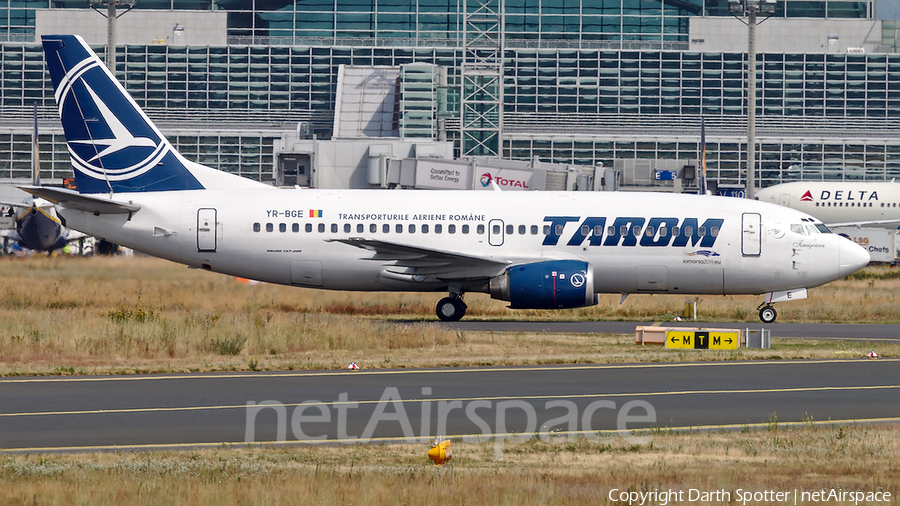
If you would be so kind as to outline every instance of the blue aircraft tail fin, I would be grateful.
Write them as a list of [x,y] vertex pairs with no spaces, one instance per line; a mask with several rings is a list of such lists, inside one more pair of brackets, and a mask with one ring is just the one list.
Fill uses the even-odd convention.
[[74,35],[42,36],[43,47],[75,175],[78,191],[82,193],[108,193],[154,191],[193,190],[204,188],[194,172],[199,165],[187,161],[175,150],[81,37]]

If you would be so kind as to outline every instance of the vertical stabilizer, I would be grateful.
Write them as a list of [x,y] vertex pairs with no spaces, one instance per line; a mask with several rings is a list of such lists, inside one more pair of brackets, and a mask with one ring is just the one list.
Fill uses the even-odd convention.
[[81,37],[74,35],[42,35],[43,47],[75,175],[78,190],[82,193],[107,193],[185,190],[211,188],[234,188],[267,186],[260,183],[209,168],[184,159],[171,145]]
[[40,167],[39,146],[38,131],[37,108],[37,101],[34,104],[34,125],[32,139],[32,186],[40,186]]
[[707,183],[706,158],[705,125],[704,121],[701,117],[701,130],[700,149],[701,151],[699,167],[699,188],[698,195],[706,195],[708,191]]

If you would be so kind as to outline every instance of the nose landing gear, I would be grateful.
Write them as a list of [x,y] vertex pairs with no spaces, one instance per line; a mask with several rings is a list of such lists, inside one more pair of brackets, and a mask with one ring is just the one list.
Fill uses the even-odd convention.
[[773,306],[769,304],[764,302],[758,307],[760,320],[764,323],[772,323],[776,320],[777,316],[777,312]]

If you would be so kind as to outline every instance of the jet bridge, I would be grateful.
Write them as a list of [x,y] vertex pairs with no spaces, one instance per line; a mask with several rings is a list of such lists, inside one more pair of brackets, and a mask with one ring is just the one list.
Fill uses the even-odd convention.
[[321,140],[304,138],[292,132],[274,141],[274,183],[278,186],[297,186],[327,189],[407,188],[422,189],[493,190],[494,185],[505,191],[547,190],[552,191],[591,191],[616,189],[618,185],[618,172],[571,164],[555,164],[534,160],[528,161],[475,157],[466,159],[453,159],[453,143],[420,139],[381,138],[377,139],[343,139]]

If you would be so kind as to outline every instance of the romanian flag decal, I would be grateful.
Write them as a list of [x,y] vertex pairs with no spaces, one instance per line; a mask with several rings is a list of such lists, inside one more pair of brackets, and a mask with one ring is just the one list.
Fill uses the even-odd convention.
[[309,215],[310,218],[319,218],[323,217],[323,211],[321,210],[310,210]]

